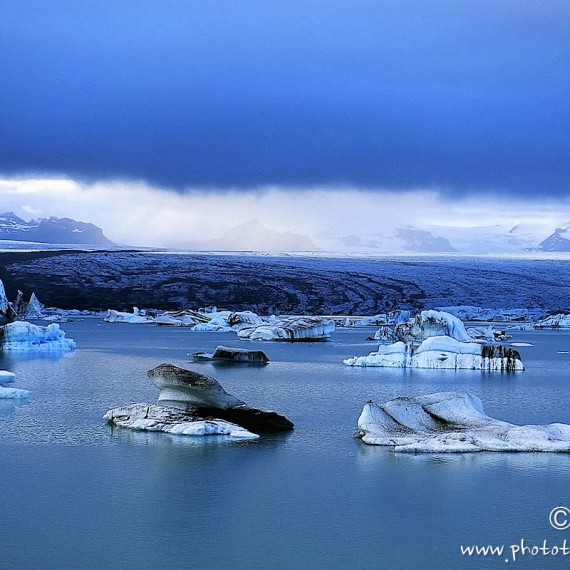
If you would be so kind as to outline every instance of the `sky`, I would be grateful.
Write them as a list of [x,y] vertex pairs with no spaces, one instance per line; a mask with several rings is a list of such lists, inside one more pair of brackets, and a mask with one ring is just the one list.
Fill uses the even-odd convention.
[[[144,189],[163,195],[164,202],[198,203],[203,196],[239,209],[280,193],[285,201],[309,201],[325,192],[341,210],[357,194],[365,211],[383,195],[405,200],[411,217],[419,217],[426,201],[461,208],[461,204],[480,200],[538,212],[568,198],[570,173],[570,6],[566,1],[493,0],[434,1],[196,0],[91,0],[3,0],[0,22],[0,178],[13,184],[34,180],[67,180],[79,190],[97,220],[113,208],[113,202],[92,204],[94,186],[121,201],[139,187],[139,201],[150,199]],[[220,216],[209,225],[231,225],[231,217]]]

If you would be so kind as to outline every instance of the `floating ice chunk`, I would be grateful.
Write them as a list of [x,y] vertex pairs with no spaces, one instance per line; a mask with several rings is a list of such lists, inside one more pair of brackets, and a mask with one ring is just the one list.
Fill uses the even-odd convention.
[[46,327],[35,325],[25,321],[17,321],[0,327],[0,346],[3,351],[66,351],[75,349],[76,345],[75,341],[71,339],[67,339],[65,333],[56,323],[50,324]]
[[122,312],[110,309],[107,312],[104,318],[105,321],[111,323],[122,323],[139,324],[152,323],[154,319],[152,317],[140,314],[139,310],[135,306],[133,313]]
[[257,439],[259,436],[235,424],[219,419],[207,419],[199,418],[196,414],[176,408],[167,407],[159,405],[135,404],[128,406],[117,408],[109,411],[104,415],[104,419],[117,426],[136,430],[151,431],[156,431],[186,436],[200,436],[221,435],[241,439]]
[[15,382],[16,375],[12,372],[5,370],[0,370],[0,384]]
[[377,351],[365,356],[356,356],[343,360],[344,364],[351,366],[378,367],[399,367],[441,369],[462,369],[523,371],[524,367],[519,354],[516,350],[499,345],[484,345],[472,342],[468,343],[462,342],[447,336],[427,337],[417,348],[400,341],[389,345],[380,345]]
[[535,323],[535,328],[560,328],[565,329],[570,328],[570,314],[557,314],[543,319]]
[[358,420],[358,435],[366,443],[372,445],[391,446],[396,452],[430,453],[449,453],[487,451],[522,452],[526,451],[557,452],[570,452],[570,425],[563,424],[535,425],[518,426],[486,416],[480,399],[470,394],[455,392],[442,392],[416,397],[399,397],[380,405],[370,401],[364,407]]
[[228,325],[232,327],[235,330],[240,330],[243,328],[261,325],[264,321],[260,316],[253,312],[249,311],[243,311],[239,312],[232,312],[229,316],[227,320]]
[[205,323],[198,323],[192,330],[199,332],[232,332],[233,330],[228,324],[227,319],[222,315],[215,315],[209,322]]
[[380,345],[377,351],[371,353],[367,356],[357,356],[349,358],[343,360],[343,363],[350,366],[377,367],[391,367],[402,368],[408,366],[408,355],[409,347],[403,342],[400,341],[389,345]]
[[21,399],[29,397],[30,392],[29,390],[0,386],[0,399]]
[[269,359],[263,351],[259,350],[249,350],[241,348],[235,348],[223,346],[218,346],[212,354],[203,352],[199,352],[192,354],[194,361],[218,361],[236,363],[265,364],[269,363]]
[[238,332],[238,337],[243,340],[270,341],[317,341],[328,340],[335,329],[335,325],[334,320],[317,317],[292,317],[281,320],[276,320],[254,327],[244,328]]
[[535,346],[531,343],[523,342],[511,342],[510,344],[511,346],[520,347],[528,347]]
[[151,431],[164,431],[170,433],[185,435],[228,435],[232,437],[257,437],[253,432],[269,432],[273,433],[292,430],[294,426],[287,418],[274,412],[250,407],[229,393],[213,378],[169,364],[162,364],[148,371],[148,376],[160,390],[159,405],[137,404],[108,411],[103,418],[118,426]]

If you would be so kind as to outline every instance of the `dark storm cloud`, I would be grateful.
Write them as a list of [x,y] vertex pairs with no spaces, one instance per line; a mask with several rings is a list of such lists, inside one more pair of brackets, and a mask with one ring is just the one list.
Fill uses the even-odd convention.
[[566,2],[487,1],[433,2],[212,0],[156,1],[76,0],[35,2],[4,0],[0,22],[0,172],[6,175],[33,171],[93,179],[132,178],[180,189],[189,186],[255,186],[274,182],[285,185],[348,184],[375,187],[443,186],[458,194],[487,189],[553,196],[567,192],[570,169],[570,5]]

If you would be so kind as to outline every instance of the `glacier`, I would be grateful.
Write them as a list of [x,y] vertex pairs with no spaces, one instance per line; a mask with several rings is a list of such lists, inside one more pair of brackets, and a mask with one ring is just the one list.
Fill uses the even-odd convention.
[[485,414],[481,400],[474,395],[458,392],[440,392],[414,397],[399,397],[379,405],[371,401],[366,403],[358,419],[358,430],[356,435],[369,445],[390,446],[394,452],[428,453],[458,453],[488,451],[497,452],[570,452],[570,425],[558,423],[546,425],[517,425],[495,419]]

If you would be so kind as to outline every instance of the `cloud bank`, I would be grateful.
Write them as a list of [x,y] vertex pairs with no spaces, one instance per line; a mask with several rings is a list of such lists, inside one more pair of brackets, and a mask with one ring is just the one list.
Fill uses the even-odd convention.
[[455,197],[494,192],[515,195],[568,195],[570,174],[570,57],[570,4],[564,0],[487,0],[456,2],[426,0],[421,2],[288,0],[171,0],[165,2],[98,0],[3,0],[0,24],[0,125],[0,173],[6,175],[62,176],[85,180],[142,179],[155,186],[178,189],[234,187],[237,191],[266,186],[344,186],[401,189],[434,187]]
[[468,198],[452,200],[434,189],[411,189],[405,192],[378,188],[373,191],[356,187],[334,188],[303,188],[270,186],[250,191],[198,189],[186,194],[173,193],[144,183],[116,182],[84,183],[68,179],[2,179],[0,183],[0,210],[12,210],[22,218],[58,216],[90,222],[102,227],[109,238],[118,243],[157,247],[219,239],[237,226],[255,220],[272,232],[290,232],[306,236],[322,250],[390,250],[395,244],[393,237],[396,229],[410,227],[431,232],[434,236],[446,238],[461,251],[474,250],[464,245],[471,240],[492,240],[493,232],[506,234],[517,224],[516,233],[509,234],[509,240],[521,235],[543,240],[553,229],[570,221],[570,200],[531,202],[525,200]]

